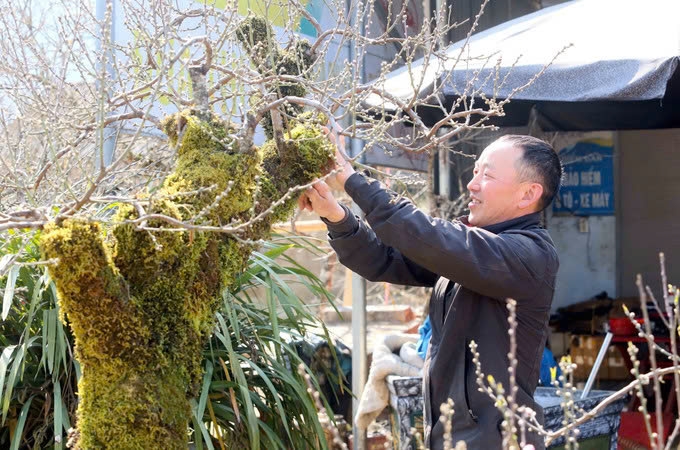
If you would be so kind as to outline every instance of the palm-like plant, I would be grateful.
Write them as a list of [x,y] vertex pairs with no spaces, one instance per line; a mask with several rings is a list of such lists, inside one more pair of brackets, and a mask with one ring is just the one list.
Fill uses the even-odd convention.
[[[323,285],[317,277],[285,254],[286,250],[301,245],[294,243],[270,243],[264,252],[253,252],[248,269],[241,277],[236,290],[224,294],[224,306],[217,315],[218,324],[206,352],[206,379],[197,409],[205,422],[216,426],[214,434],[221,448],[230,448],[229,443],[222,441],[220,429],[236,427],[247,430],[246,448],[257,441],[262,448],[283,449],[325,448],[326,444],[314,401],[307,392],[307,386],[297,372],[297,366],[303,362],[294,345],[313,329],[322,326],[291,288],[292,283],[301,283],[311,295],[330,299]],[[264,294],[265,304],[261,304],[252,296],[256,290]],[[229,436],[243,434],[231,432]]]
[[5,272],[2,320],[0,324],[0,344],[2,351],[0,358],[0,391],[2,395],[2,416],[0,428],[0,447],[13,449],[24,448],[42,448],[53,444],[56,449],[63,447],[65,433],[70,427],[75,412],[77,380],[80,376],[79,365],[73,356],[72,345],[73,340],[68,327],[62,323],[55,288],[45,267],[29,265],[40,260],[36,235],[29,238],[20,234],[10,233],[0,241],[0,274]]
[[[293,284],[302,284],[311,296],[328,298],[328,294],[317,277],[284,253],[294,247],[314,248],[308,241],[280,239],[264,245],[263,252],[253,252],[248,267],[232,290],[224,293],[222,306],[216,316],[217,326],[204,352],[203,365],[205,372],[200,395],[193,403],[193,442],[197,448],[231,448],[238,444],[245,448],[325,448],[326,444],[314,403],[296,369],[302,361],[293,343],[302,339],[311,330],[325,330],[292,288]],[[35,234],[29,239],[20,234],[7,234],[0,242],[0,292],[4,291],[3,311],[8,313],[0,324],[0,404],[2,408],[2,424],[0,428],[0,448],[64,448],[67,439],[65,434],[74,421],[77,398],[76,387],[80,375],[78,362],[73,358],[72,339],[68,326],[62,323],[55,288],[44,266],[35,264],[40,258]],[[241,442],[232,442],[236,435]]]

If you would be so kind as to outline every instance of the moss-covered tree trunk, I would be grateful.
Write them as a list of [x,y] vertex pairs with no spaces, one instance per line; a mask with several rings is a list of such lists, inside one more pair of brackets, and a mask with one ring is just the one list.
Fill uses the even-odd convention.
[[133,222],[142,214],[159,214],[196,225],[219,226],[246,221],[264,211],[287,192],[289,187],[310,182],[332,165],[334,150],[318,124],[299,118],[292,122],[290,131],[261,147],[244,152],[227,125],[205,111],[191,111],[175,114],[164,121],[163,128],[178,151],[177,166],[159,191],[139,199],[144,211],[130,205],[119,207],[114,227],[104,228],[97,223],[74,219],[48,225],[42,234],[41,247],[45,257],[59,260],[49,271],[57,286],[62,310],[73,330],[82,373],[79,389],[76,447],[83,449],[187,449],[190,399],[197,395],[202,374],[202,347],[211,332],[224,289],[228,289],[245,266],[253,246],[247,242],[268,237],[272,223],[288,216],[296,202],[293,195],[239,235],[239,241],[224,233],[197,231],[162,231],[175,226],[154,216],[143,224]]
[[[130,222],[140,214],[132,206],[122,206],[117,213],[117,221],[123,222],[108,231],[96,223],[71,220],[45,227],[41,243],[45,258],[58,258],[58,263],[49,270],[58,288],[61,305],[74,331],[77,354],[83,373],[79,389],[78,427],[80,448],[169,449],[187,448],[187,425],[190,418],[189,399],[197,394],[201,375],[202,346],[213,328],[213,316],[220,304],[222,293],[244,268],[252,247],[225,234],[196,231],[143,231]],[[229,140],[225,126],[217,120],[186,112],[169,118],[165,126],[172,139],[178,126],[183,137],[178,144],[179,157],[176,170],[167,178],[162,190],[149,199],[147,213],[156,213],[201,225],[218,226],[236,220],[244,221],[264,210],[284,194],[285,186],[309,182],[332,162],[332,149],[318,125],[298,124],[284,141],[292,157],[281,158],[270,145],[246,154],[237,153],[238,143]],[[291,211],[295,199],[291,198],[248,229],[240,238],[250,241],[267,237],[273,220],[280,220]],[[170,228],[167,222],[156,219],[147,221],[148,228]]]

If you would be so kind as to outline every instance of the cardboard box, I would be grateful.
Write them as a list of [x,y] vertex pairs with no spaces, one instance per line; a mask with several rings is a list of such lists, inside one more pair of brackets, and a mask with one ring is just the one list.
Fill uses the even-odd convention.
[[[603,342],[604,336],[573,335],[571,340],[570,353],[573,363],[577,364],[574,374],[574,381],[586,381],[592,369],[598,353]],[[626,367],[624,358],[618,348],[610,345],[598,373],[597,379],[621,381],[632,378]]]
[[[603,341],[603,337],[597,336],[573,335],[570,347],[571,361],[578,366],[574,369],[573,376],[575,381],[586,381],[592,369],[600,347]],[[602,374],[602,367],[600,372]]]
[[609,380],[621,381],[628,380],[632,380],[632,376],[626,366],[624,358],[619,348],[610,346],[606,356],[607,374],[606,379]]

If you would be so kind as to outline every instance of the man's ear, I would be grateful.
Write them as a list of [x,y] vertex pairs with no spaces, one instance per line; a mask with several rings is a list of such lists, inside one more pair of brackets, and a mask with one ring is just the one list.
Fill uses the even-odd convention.
[[538,205],[543,194],[543,186],[539,183],[527,183],[523,188],[523,193],[518,205],[520,209],[532,208]]

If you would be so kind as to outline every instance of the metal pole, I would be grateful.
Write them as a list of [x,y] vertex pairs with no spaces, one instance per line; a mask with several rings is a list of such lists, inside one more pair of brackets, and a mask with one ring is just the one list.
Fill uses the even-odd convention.
[[[353,400],[353,448],[356,450],[365,450],[367,447],[365,431],[358,430],[355,420],[359,405],[359,401],[364,388],[367,377],[366,338],[366,280],[357,274],[352,272],[352,290],[353,294],[352,313],[352,391],[355,396]],[[357,208],[354,203],[353,209]]]
[[[352,406],[353,415],[352,422],[353,450],[366,450],[367,446],[365,431],[360,431],[356,425],[356,415],[359,407],[359,403],[367,378],[366,337],[366,280],[352,272],[352,318],[351,322],[352,332],[352,392],[354,396]],[[357,5],[353,5],[353,0],[346,0],[347,12],[353,25],[360,24],[362,35],[365,28],[364,18],[359,16],[360,9]],[[352,157],[360,155],[364,144],[358,139],[352,139],[350,149]],[[348,46],[348,61],[354,61],[358,56],[356,43],[353,39]],[[361,64],[358,76],[363,82],[365,78],[365,64]],[[359,207],[353,203],[352,210],[355,214],[362,215]],[[352,14],[352,7],[356,7],[356,11]]]
[[450,200],[450,185],[451,171],[449,161],[449,149],[444,145],[439,145],[437,149],[438,155],[438,170],[439,177],[438,181],[439,195],[447,201]]
[[[112,83],[115,78],[115,71],[111,60],[113,56],[112,45],[115,41],[116,6],[115,6],[116,0],[97,0],[96,5],[96,17],[98,21],[103,22],[106,18],[107,5],[110,3],[112,8],[111,19],[111,24],[109,40],[110,45],[108,49],[104,49],[104,44],[105,38],[102,34],[97,44],[98,51],[108,51],[106,69]],[[117,131],[115,127],[104,127],[103,134],[102,150],[101,161],[99,153],[96,155],[97,169],[102,162],[105,168],[112,164],[116,142]]]
[[590,391],[594,382],[600,367],[611,341],[613,335],[611,332],[607,332],[602,345],[596,359],[587,381],[587,382],[581,396],[581,400],[582,399],[586,398]]

